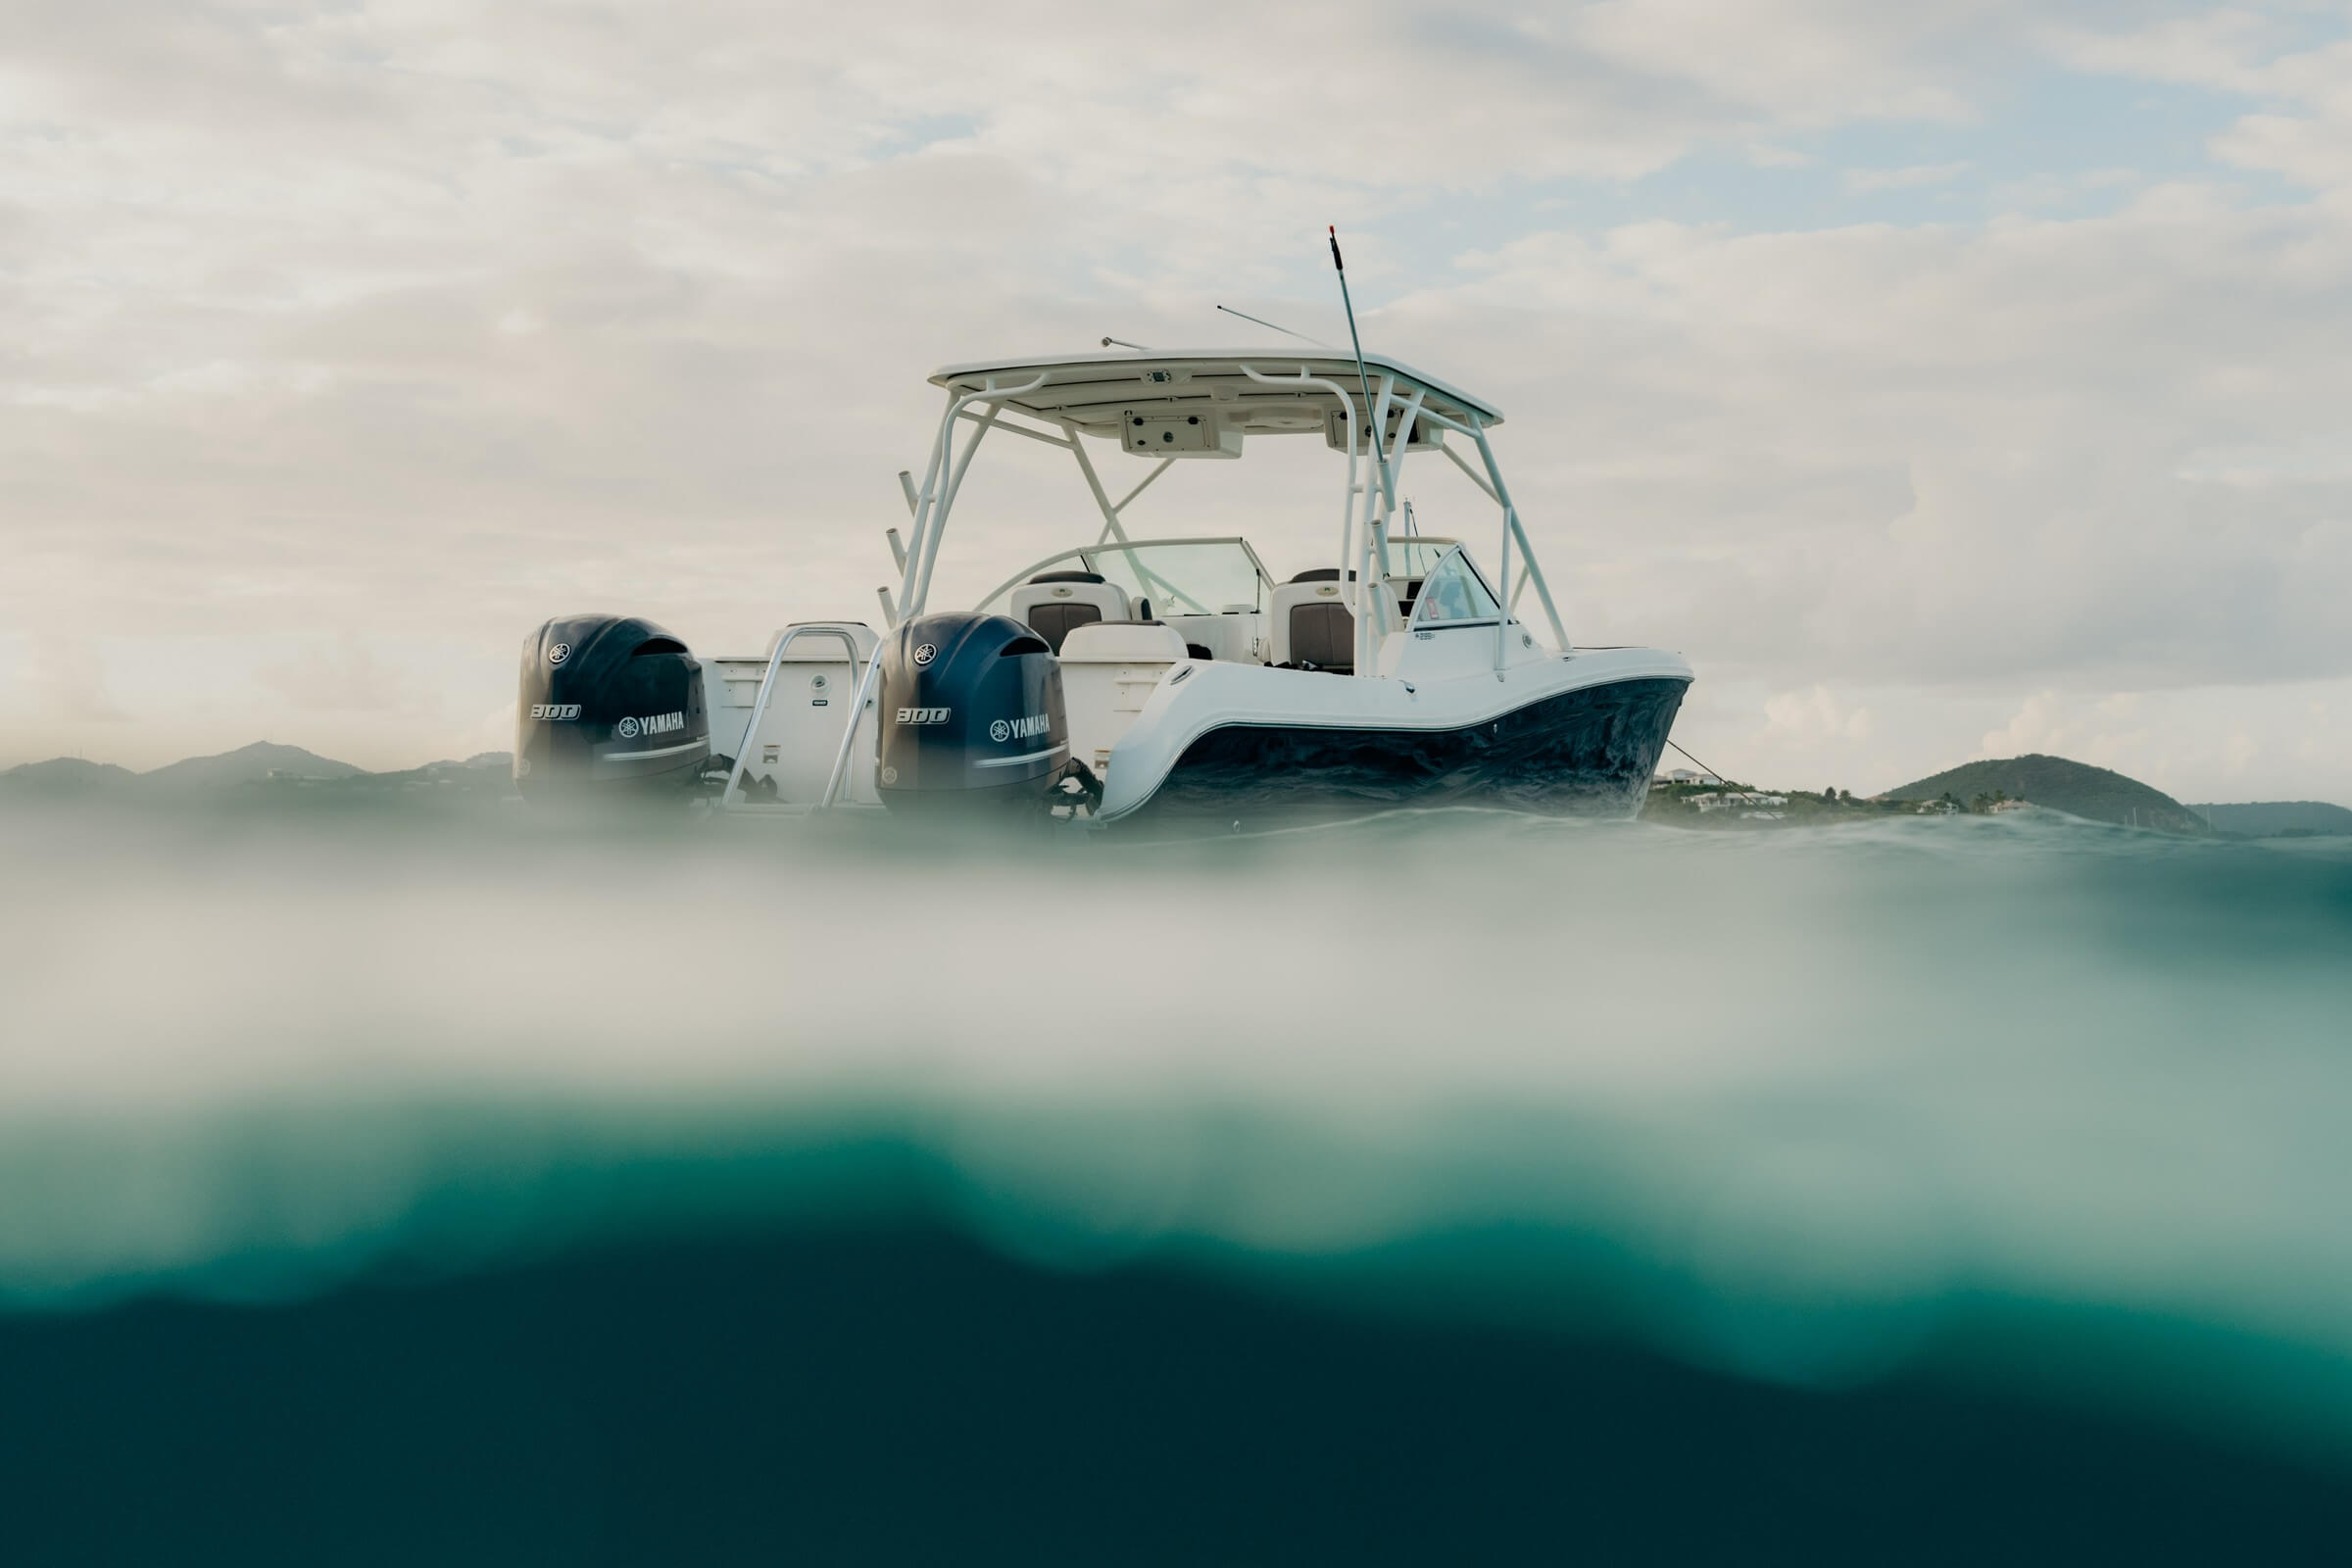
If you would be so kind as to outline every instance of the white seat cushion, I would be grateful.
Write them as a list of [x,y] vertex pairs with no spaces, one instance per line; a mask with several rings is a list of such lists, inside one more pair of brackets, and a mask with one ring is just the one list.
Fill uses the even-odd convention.
[[1171,663],[1189,658],[1184,636],[1169,625],[1105,621],[1078,625],[1068,632],[1058,657],[1063,663]]
[[1040,604],[1079,603],[1092,605],[1099,610],[1103,620],[1127,620],[1131,614],[1130,604],[1124,591],[1114,583],[1053,582],[1024,584],[1009,595],[1007,614],[1027,624],[1029,610]]

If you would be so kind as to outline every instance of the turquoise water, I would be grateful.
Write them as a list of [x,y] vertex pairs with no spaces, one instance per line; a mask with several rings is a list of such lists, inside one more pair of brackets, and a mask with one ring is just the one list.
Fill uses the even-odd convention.
[[[1724,836],[1452,811],[1186,844],[907,838],[872,821],[593,826],[501,810],[0,815],[9,1038],[0,1072],[0,1387],[19,1390],[17,1484],[52,1500],[97,1474],[135,1487],[172,1473],[221,1554],[311,1560],[634,1560],[801,1553],[858,1560],[1495,1555],[1573,1538],[1607,1559],[2078,1557],[2090,1542],[2148,1555],[2327,1555],[2352,1460],[2351,841],[2219,846],[2031,815]],[[317,1515],[248,1506],[243,1453],[315,1501]],[[33,1531],[34,1558],[104,1560],[87,1538]]]

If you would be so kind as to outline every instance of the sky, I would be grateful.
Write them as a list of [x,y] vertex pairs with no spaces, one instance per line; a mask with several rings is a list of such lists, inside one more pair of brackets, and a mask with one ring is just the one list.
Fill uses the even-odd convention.
[[[941,364],[1130,339],[1159,346],[1272,341],[1213,311],[1221,303],[1329,340],[1345,333],[1322,226],[1340,225],[1366,342],[1500,405],[1497,452],[1576,642],[1678,648],[1699,672],[1675,737],[1716,769],[1765,784],[1875,792],[1973,758],[2048,751],[2131,772],[2186,801],[2352,798],[2352,2],[2226,7],[1994,0],[1611,0],[1558,5],[823,6],[0,0],[0,765],[67,753],[141,767],[269,738],[380,769],[510,746],[517,649],[546,615],[598,609],[651,614],[706,654],[757,653],[790,619],[877,615],[901,469],[924,461]],[[1320,443],[1293,440],[1171,473],[1130,514],[1137,533],[1248,533],[1278,574],[1328,562],[1338,475]],[[983,449],[943,553],[936,606],[1093,534],[1091,502],[1065,458],[1011,440]],[[1425,528],[1486,539],[1493,510],[1438,458],[1405,472]]]

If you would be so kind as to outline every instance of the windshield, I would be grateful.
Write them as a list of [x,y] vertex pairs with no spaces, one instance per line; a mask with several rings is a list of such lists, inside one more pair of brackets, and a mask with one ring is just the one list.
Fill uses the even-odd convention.
[[[1071,552],[1064,560],[1076,561],[1126,592],[1131,600],[1150,600],[1154,613],[1216,614],[1231,611],[1261,611],[1267,606],[1269,583],[1255,556],[1237,538],[1123,545],[1107,544]],[[1015,583],[993,597],[981,610],[1001,609]]]
[[1493,622],[1499,612],[1494,597],[1474,571],[1461,548],[1456,546],[1429,572],[1418,594],[1413,615],[1414,626],[1478,621]]
[[1390,579],[1420,579],[1426,577],[1447,554],[1459,547],[1459,540],[1425,536],[1410,536],[1401,538],[1392,537],[1387,542]]
[[1262,610],[1265,603],[1265,580],[1252,555],[1237,542],[1201,542],[1132,546],[1109,546],[1084,552],[1088,566],[1126,590],[1131,598],[1150,599],[1163,612],[1215,614],[1231,610]]

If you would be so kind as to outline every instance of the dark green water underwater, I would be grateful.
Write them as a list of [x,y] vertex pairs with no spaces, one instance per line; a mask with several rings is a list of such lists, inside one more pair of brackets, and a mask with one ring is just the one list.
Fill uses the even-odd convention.
[[903,839],[867,823],[617,829],[493,814],[275,812],[1,814],[0,1562],[2331,1561],[2352,1552],[2352,845],[2207,845],[2046,819],[1963,819],[1736,837],[1447,813],[1186,845]]

